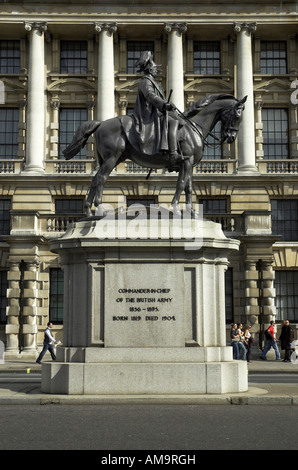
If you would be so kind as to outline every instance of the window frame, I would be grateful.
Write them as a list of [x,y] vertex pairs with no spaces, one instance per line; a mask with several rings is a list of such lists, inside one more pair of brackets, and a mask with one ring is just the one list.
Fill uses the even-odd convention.
[[297,289],[298,279],[298,270],[275,270],[275,283],[274,285],[276,293],[275,301],[276,311],[276,321],[282,321],[287,319],[291,322],[296,323],[298,322],[298,293]]
[[[19,134],[19,108],[13,107],[1,107],[0,109],[0,159],[7,160],[17,159]],[[11,117],[9,115],[11,111]],[[1,155],[2,151],[4,155]]]
[[[263,137],[263,150],[264,160],[286,160],[290,158],[290,127],[289,112],[288,108],[283,107],[277,108],[267,107],[262,109],[262,119],[263,129],[262,133]],[[281,118],[282,114],[283,110],[284,112],[285,119],[276,119],[278,112]],[[271,110],[273,117],[268,116]]]
[[[209,40],[210,41],[193,41],[193,69],[195,75],[203,75],[207,76],[214,75],[220,75],[221,73],[222,60],[221,59],[221,42]],[[216,50],[208,50],[208,47],[212,46],[216,46]],[[201,50],[195,50],[199,49],[199,45],[203,46]],[[205,66],[202,65],[203,62],[206,62]],[[218,57],[214,56],[218,53]],[[202,49],[205,47],[205,50]],[[201,54],[201,57],[198,56]]]
[[[60,40],[60,74],[79,75],[86,75],[88,72],[88,40]],[[81,48],[76,48],[76,46],[80,46]],[[85,57],[82,57],[82,54],[85,54]],[[63,46],[68,46],[68,48],[66,47]],[[63,61],[65,62],[63,65]],[[75,55],[78,54],[78,56]]]
[[[79,125],[83,122],[88,121],[88,112],[87,108],[71,107],[61,107],[59,110],[59,120],[58,153],[58,158],[61,160],[66,160],[62,152],[71,142],[76,131]],[[85,146],[74,158],[74,160],[83,160],[87,158],[87,151]],[[72,119],[68,119],[68,114],[72,112],[74,113]],[[63,122],[67,126],[63,130]],[[64,112],[65,114],[65,118],[61,119]]]
[[[50,268],[49,277],[50,282],[49,297],[49,321],[56,324],[63,324],[63,319],[64,297],[64,274],[61,268]],[[55,272],[57,276],[55,280],[53,277]],[[59,288],[62,284],[62,294]]]
[[[281,235],[281,241],[298,241],[298,199],[283,199],[273,198],[270,200],[271,208],[271,226],[273,235]],[[294,213],[290,218],[286,218],[288,213]],[[286,207],[285,206],[290,203],[292,203],[292,207]],[[274,206],[276,202],[276,210]],[[281,217],[277,217],[280,213]],[[296,207],[293,206],[295,202]]]
[[[20,40],[0,39],[0,74],[20,74],[21,68],[21,55]],[[5,42],[7,45],[7,49],[4,48]],[[9,48],[9,43],[12,47],[13,45],[16,47]],[[4,65],[5,59],[7,63]],[[8,63],[11,62],[11,65]]]
[[[287,74],[288,67],[287,46],[287,41],[277,41],[279,40],[271,41],[266,41],[262,40],[260,43],[260,70],[261,74],[269,75],[282,75]],[[281,52],[285,52],[285,56],[281,57]],[[284,51],[281,50],[281,45],[284,45]],[[279,44],[279,48],[274,50],[274,46],[278,46]],[[285,61],[284,65],[281,65],[281,61]],[[268,48],[271,44],[273,47],[270,49]],[[268,49],[262,49],[265,45]],[[271,61],[272,65],[269,65]]]

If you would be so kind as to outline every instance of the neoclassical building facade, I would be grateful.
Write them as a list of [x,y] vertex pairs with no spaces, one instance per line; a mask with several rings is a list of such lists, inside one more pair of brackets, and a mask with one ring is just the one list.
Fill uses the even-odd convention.
[[[53,0],[49,2],[6,1],[0,5],[0,215],[1,219],[0,262],[0,339],[5,345],[6,357],[35,357],[42,341],[44,327],[49,320],[54,323],[56,336],[62,340],[63,320],[63,275],[58,256],[50,251],[49,242],[64,233],[68,223],[82,216],[85,198],[93,176],[98,169],[94,139],[90,138],[85,148],[72,160],[66,161],[62,153],[80,123],[92,119],[102,121],[118,115],[132,113],[140,77],[134,65],[143,50],[153,50],[156,64],[161,64],[159,79],[167,94],[173,89],[171,100],[182,111],[200,98],[213,93],[233,94],[239,98],[248,97],[239,134],[236,143],[219,145],[211,138],[202,160],[194,169],[193,203],[203,205],[204,216],[221,223],[226,235],[241,240],[240,253],[232,256],[226,275],[226,314],[227,332],[232,321],[251,325],[258,345],[262,345],[264,326],[273,318],[280,325],[283,319],[289,319],[297,337],[298,321],[298,98],[298,47],[296,2],[271,0],[228,2],[213,1],[189,2],[165,1],[138,2]],[[146,180],[148,171],[127,160],[112,172],[104,192],[104,204],[115,206],[139,202],[143,204],[170,204],[175,188],[176,174],[157,170]]]

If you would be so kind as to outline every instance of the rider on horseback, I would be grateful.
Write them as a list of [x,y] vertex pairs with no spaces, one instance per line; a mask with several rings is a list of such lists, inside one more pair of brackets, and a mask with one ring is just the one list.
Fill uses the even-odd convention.
[[175,110],[175,106],[165,99],[163,88],[155,79],[158,71],[157,66],[153,60],[153,55],[151,51],[144,51],[137,63],[138,71],[144,74],[139,84],[138,93],[133,113],[134,127],[134,134],[143,152],[149,155],[155,155],[161,152],[169,154],[169,168],[177,167],[185,158],[177,152],[177,136],[179,124],[183,126],[184,122],[179,117]]

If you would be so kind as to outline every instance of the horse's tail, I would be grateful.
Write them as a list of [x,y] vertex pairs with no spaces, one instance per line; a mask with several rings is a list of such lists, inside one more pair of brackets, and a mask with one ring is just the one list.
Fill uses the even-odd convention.
[[99,127],[101,123],[100,121],[96,121],[87,121],[80,125],[77,129],[75,133],[72,141],[69,145],[63,152],[66,160],[73,158],[86,144],[88,139],[95,131]]

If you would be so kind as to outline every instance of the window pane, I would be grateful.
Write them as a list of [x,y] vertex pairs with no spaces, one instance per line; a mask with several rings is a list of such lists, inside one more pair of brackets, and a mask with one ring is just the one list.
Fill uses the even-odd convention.
[[58,214],[64,214],[77,213],[82,214],[83,212],[83,200],[81,199],[56,199],[55,202],[55,213]]
[[287,43],[284,41],[262,41],[261,44],[260,59],[261,69],[261,73],[268,74],[287,74]]
[[227,212],[227,200],[225,199],[201,199],[203,200],[199,200],[199,204],[203,204],[203,214],[226,214]]
[[285,159],[289,158],[289,144],[288,121],[288,109],[262,109],[263,135],[263,144],[264,158],[271,159]]
[[20,41],[16,40],[0,40],[0,73],[15,74],[20,72]]
[[50,305],[49,318],[51,322],[56,323],[63,323],[63,302],[64,284],[63,271],[59,268],[51,268],[50,271]]
[[1,108],[0,111],[0,159],[10,159],[17,158],[18,144],[18,130],[19,110],[12,108]]
[[6,319],[6,308],[8,304],[7,299],[7,287],[8,289],[7,272],[5,271],[0,271],[0,324],[6,324],[7,320]]
[[0,199],[0,236],[3,235],[9,235],[10,233],[10,217],[11,201],[8,199]]
[[276,309],[277,313],[276,318],[278,320],[283,320],[287,319],[291,322],[298,322],[298,288],[297,290],[298,282],[298,271],[275,271],[275,278],[276,300]]
[[[218,144],[218,141],[212,136],[208,135],[207,140],[207,144],[204,148],[204,152],[202,160],[217,160],[222,158],[222,146]],[[217,139],[221,140],[221,124],[219,121],[214,128],[212,132],[212,133]]]
[[194,74],[211,75],[221,74],[220,57],[220,42],[216,41],[194,41]]
[[87,73],[88,66],[87,61],[87,41],[60,41],[60,69],[61,73],[76,74],[82,74]]
[[286,241],[298,241],[298,200],[280,200],[271,200],[271,209],[272,231],[273,235],[281,235],[281,240]]
[[[64,159],[63,151],[71,142],[76,131],[78,127],[82,122],[87,121],[87,109],[77,109],[71,108],[69,109],[60,109],[59,132],[59,158]],[[82,159],[86,158],[86,146],[73,158],[78,159]]]

